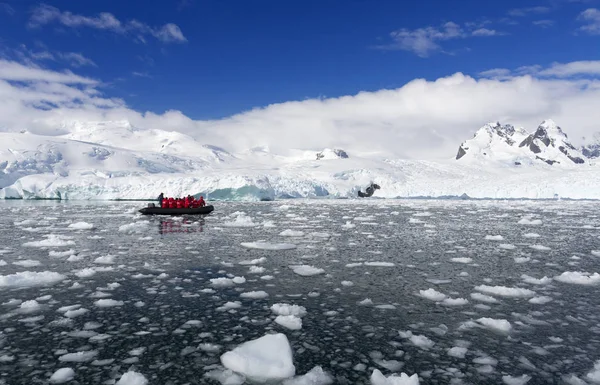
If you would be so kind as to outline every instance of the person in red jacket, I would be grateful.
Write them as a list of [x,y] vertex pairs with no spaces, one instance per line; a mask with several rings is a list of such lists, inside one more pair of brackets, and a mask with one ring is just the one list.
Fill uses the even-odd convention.
[[198,199],[198,203],[200,207],[204,207],[206,204],[203,198],[203,196],[200,196],[199,201]]
[[188,197],[186,196],[183,201],[183,207],[185,208],[189,208],[190,206],[190,202]]
[[173,197],[169,197],[168,200],[168,207],[171,208],[175,208],[175,201]]

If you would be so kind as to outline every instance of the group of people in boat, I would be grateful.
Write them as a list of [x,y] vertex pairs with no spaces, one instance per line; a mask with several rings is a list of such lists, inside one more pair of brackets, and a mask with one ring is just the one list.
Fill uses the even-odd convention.
[[161,208],[197,208],[206,206],[203,196],[200,196],[199,199],[195,199],[193,196],[189,195],[182,198],[164,197],[164,193],[161,193],[158,198],[159,203]]

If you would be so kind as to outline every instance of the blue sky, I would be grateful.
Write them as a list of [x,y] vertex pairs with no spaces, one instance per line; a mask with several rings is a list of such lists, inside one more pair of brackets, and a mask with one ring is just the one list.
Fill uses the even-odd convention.
[[421,1],[343,1],[323,0],[285,1],[113,0],[68,0],[43,2],[3,0],[0,4],[0,54],[6,59],[27,62],[53,70],[70,69],[76,73],[102,82],[101,91],[108,96],[122,98],[133,110],[161,112],[175,108],[193,119],[215,119],[274,103],[311,98],[332,97],[400,87],[414,78],[434,79],[460,72],[474,76],[483,71],[498,68],[515,69],[526,66],[600,59],[600,5],[595,1],[544,0],[528,1],[425,0]]

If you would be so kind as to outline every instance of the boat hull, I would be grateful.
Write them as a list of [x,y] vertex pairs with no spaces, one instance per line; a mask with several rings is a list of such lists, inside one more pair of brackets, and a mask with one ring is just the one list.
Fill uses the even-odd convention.
[[205,215],[210,213],[215,209],[211,204],[206,206],[197,208],[171,208],[149,207],[143,208],[138,211],[144,215],[172,215]]

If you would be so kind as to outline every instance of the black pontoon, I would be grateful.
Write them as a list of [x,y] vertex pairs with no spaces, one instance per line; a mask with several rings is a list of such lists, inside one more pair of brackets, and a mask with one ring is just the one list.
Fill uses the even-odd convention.
[[205,215],[211,213],[214,209],[213,205],[208,205],[203,207],[193,208],[165,208],[157,207],[152,204],[152,206],[140,209],[139,212],[144,215]]

